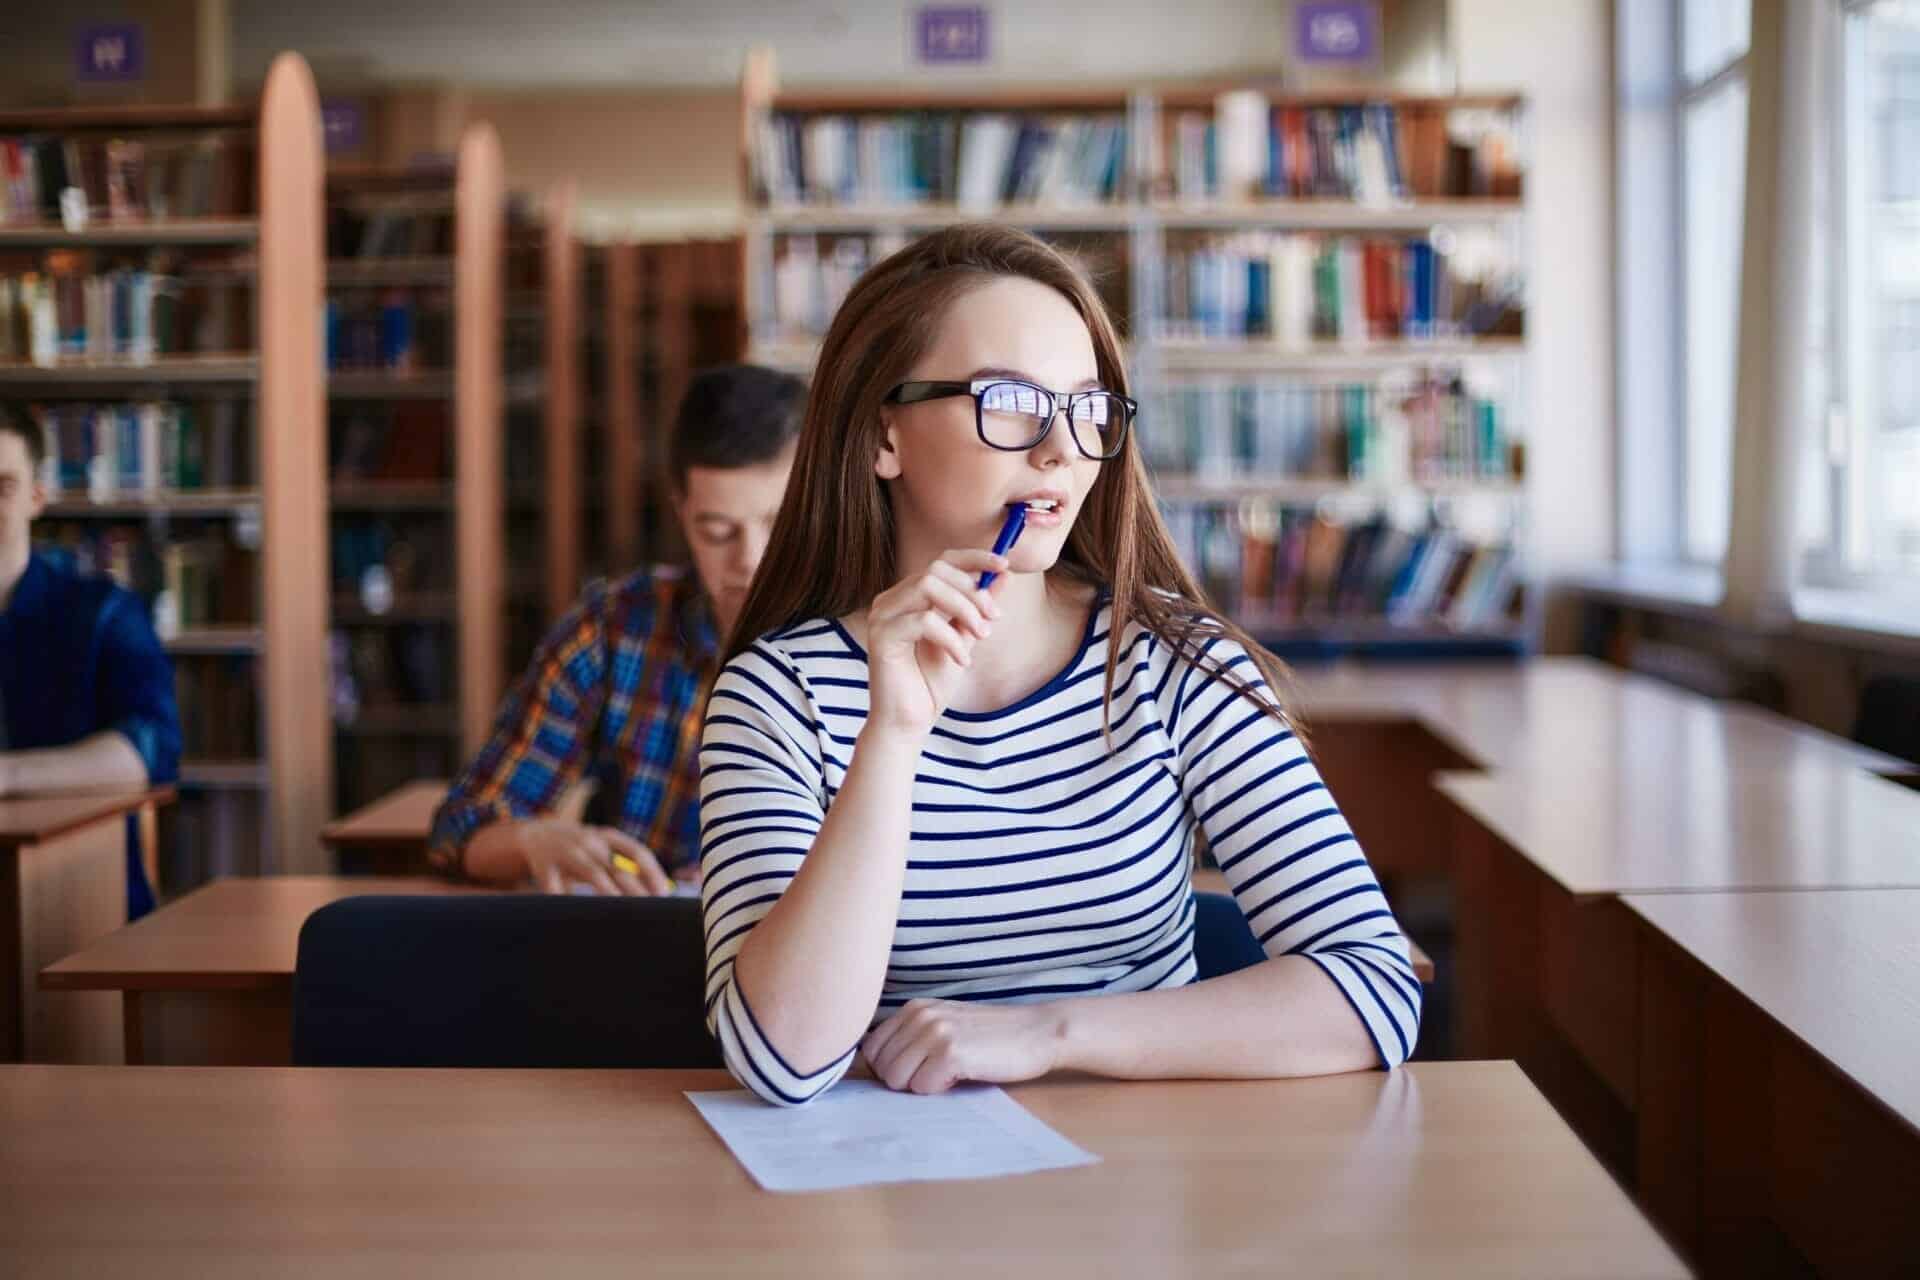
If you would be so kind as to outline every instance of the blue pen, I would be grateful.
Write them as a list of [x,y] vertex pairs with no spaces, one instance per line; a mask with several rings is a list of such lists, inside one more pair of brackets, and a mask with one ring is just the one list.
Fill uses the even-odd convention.
[[[1007,509],[1007,515],[993,547],[993,555],[1005,556],[1017,542],[1023,531],[1027,515],[1027,506],[1023,503],[1010,505]],[[986,571],[980,576],[978,587],[983,590],[989,587],[998,576],[995,571]]]

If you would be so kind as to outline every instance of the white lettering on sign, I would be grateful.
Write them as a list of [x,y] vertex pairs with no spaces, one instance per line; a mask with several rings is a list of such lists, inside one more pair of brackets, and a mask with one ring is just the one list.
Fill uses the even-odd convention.
[[97,37],[91,43],[92,61],[95,70],[103,72],[118,72],[125,66],[127,59],[127,51],[125,38],[121,36]]
[[1325,54],[1354,54],[1360,49],[1362,40],[1360,27],[1349,14],[1317,14],[1311,19],[1309,39],[1312,49]]

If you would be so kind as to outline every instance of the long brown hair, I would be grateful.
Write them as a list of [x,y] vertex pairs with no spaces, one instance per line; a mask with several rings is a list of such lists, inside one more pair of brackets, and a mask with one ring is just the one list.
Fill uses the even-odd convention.
[[[882,400],[929,348],[949,305],[965,292],[1000,278],[1024,278],[1052,288],[1074,305],[1090,332],[1101,386],[1125,394],[1128,386],[1118,335],[1094,287],[1073,263],[1050,245],[1022,230],[982,223],[959,225],[927,235],[872,267],[853,287],[830,324],[812,381],[793,470],[767,549],[725,650],[729,661],[764,634],[813,618],[836,618],[865,607],[903,575],[895,560],[895,524],[888,494],[873,466],[883,439]],[[1104,464],[1057,563],[1056,572],[1111,593],[1112,625],[1104,688],[1108,718],[1125,628],[1134,621],[1203,671],[1280,719],[1288,718],[1259,697],[1249,681],[1199,653],[1213,637],[1227,636],[1243,645],[1278,701],[1291,682],[1283,664],[1215,610],[1180,559],[1151,494],[1144,464],[1131,432],[1120,455]]]

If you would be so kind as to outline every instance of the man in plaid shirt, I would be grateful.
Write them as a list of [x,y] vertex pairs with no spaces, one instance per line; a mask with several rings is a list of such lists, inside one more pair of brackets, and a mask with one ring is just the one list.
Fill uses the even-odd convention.
[[[771,370],[741,364],[695,374],[680,406],[669,447],[674,509],[691,552],[692,569],[651,567],[614,582],[596,582],[548,635],[501,707],[490,740],[456,780],[435,816],[429,850],[431,862],[448,874],[556,893],[663,894],[699,875],[698,756],[704,699],[714,677],[720,639],[743,606],[784,492],[805,399],[804,382]],[[583,822],[555,815],[562,797],[582,779],[596,784]]]

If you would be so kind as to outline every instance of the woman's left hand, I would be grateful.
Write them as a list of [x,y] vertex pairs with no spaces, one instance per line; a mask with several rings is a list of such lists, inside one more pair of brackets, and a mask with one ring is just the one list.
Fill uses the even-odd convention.
[[1012,1083],[1039,1077],[1058,1067],[1065,1026],[1057,1006],[1049,1004],[1004,1005],[922,999],[911,1001],[899,1012],[869,1032],[861,1049],[875,1076],[893,1090],[927,1094],[941,1093],[960,1082]]

